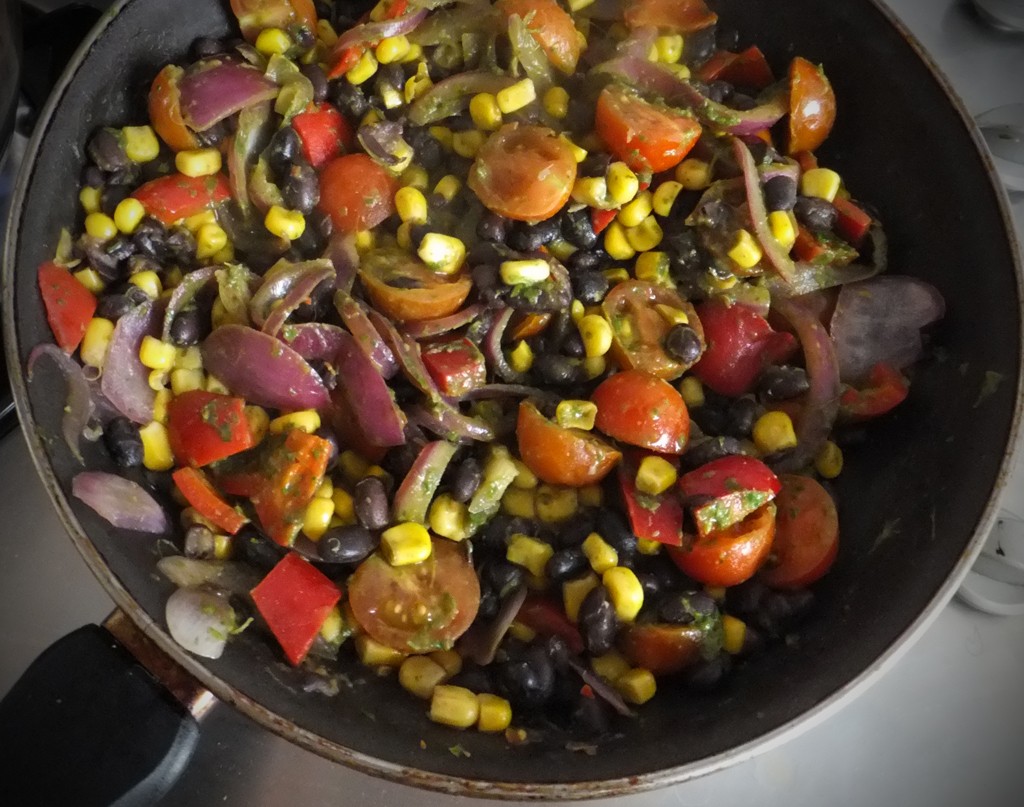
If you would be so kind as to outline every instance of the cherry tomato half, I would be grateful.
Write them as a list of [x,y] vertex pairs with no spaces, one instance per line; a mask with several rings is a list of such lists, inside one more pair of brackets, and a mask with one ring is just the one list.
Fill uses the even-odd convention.
[[183,174],[175,173],[153,179],[135,190],[131,195],[142,203],[147,213],[161,221],[167,227],[180,220],[201,212],[231,198],[231,192],[227,177],[222,172],[212,176],[190,177]]
[[621,453],[592,433],[578,429],[563,428],[544,417],[532,402],[525,401],[520,404],[517,426],[517,439],[522,460],[538,478],[547,483],[579,487],[603,480],[621,459]]
[[443,317],[453,313],[459,309],[472,288],[472,280],[464,273],[446,275],[435,273],[414,256],[399,248],[380,248],[364,256],[359,267],[359,276],[374,306],[391,319],[401,322],[425,320]]
[[688,33],[709,27],[717,21],[717,15],[708,8],[704,0],[631,0],[622,16],[626,26],[632,29],[648,26],[671,29],[683,33]]
[[598,430],[620,441],[662,453],[681,454],[685,450],[689,436],[690,420],[686,405],[678,391],[664,379],[636,370],[628,370],[611,375],[595,389],[591,399],[598,409],[595,425]]
[[770,553],[776,530],[776,507],[772,502],[763,506],[738,524],[703,536],[692,537],[688,546],[667,548],[670,557],[683,572],[698,581],[710,586],[732,586],[740,584],[753,576],[765,561]]
[[330,216],[335,227],[338,231],[351,233],[376,227],[394,212],[394,196],[399,186],[398,181],[366,154],[348,154],[329,161],[320,175],[320,195],[319,208]]
[[628,661],[635,666],[650,670],[656,676],[677,673],[699,660],[704,636],[700,628],[693,625],[681,625],[654,623],[638,623],[624,627],[619,638],[619,648]]
[[792,155],[802,151],[814,151],[825,141],[833,126],[836,114],[836,99],[831,85],[822,68],[801,57],[795,57],[791,63],[789,71],[790,89],[790,105],[788,154]]
[[464,633],[477,615],[481,591],[476,571],[456,543],[443,539],[434,539],[432,556],[422,563],[394,567],[376,552],[361,563],[348,582],[349,601],[354,615],[360,626],[376,641],[401,652],[447,649]]
[[834,502],[826,490],[815,480],[805,476],[786,474],[781,476],[782,488],[776,499],[777,508],[776,535],[769,558],[758,577],[768,585],[777,588],[800,588],[815,582],[829,570],[838,552],[838,516]]
[[692,511],[699,535],[705,537],[715,531],[733,526],[774,498],[780,488],[779,480],[767,465],[753,457],[734,455],[714,460],[682,476],[679,481],[679,489]]
[[499,0],[495,7],[508,18],[516,14],[527,23],[528,29],[554,66],[563,73],[571,75],[575,72],[582,46],[582,37],[575,27],[572,17],[553,0]]
[[468,176],[468,185],[487,208],[508,218],[525,221],[539,221],[554,215],[567,202],[576,177],[576,162],[570,146],[553,131],[543,126],[507,124],[488,138],[479,151]]
[[615,155],[636,171],[662,172],[676,166],[698,142],[702,129],[695,119],[659,108],[645,101],[618,84],[604,88],[598,99],[596,107],[595,130],[602,140]]
[[150,120],[156,133],[173,151],[179,151],[199,148],[200,144],[194,133],[185,124],[181,110],[178,83],[184,73],[183,69],[175,65],[167,65],[156,76],[151,86],[148,98],[148,109]]

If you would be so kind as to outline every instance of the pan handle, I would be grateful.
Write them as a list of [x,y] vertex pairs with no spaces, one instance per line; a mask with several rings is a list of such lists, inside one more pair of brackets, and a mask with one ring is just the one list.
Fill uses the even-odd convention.
[[37,658],[0,703],[0,792],[4,803],[28,806],[65,804],[127,807],[153,804],[169,791],[186,767],[199,741],[199,717],[215,702],[213,696],[166,656],[119,610],[102,625],[86,625],[60,639]]

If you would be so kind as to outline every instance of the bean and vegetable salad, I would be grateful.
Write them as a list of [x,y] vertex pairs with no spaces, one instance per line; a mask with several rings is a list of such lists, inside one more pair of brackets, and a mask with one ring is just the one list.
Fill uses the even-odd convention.
[[871,208],[815,157],[837,118],[836,97],[823,68],[799,56],[777,65],[716,16],[712,0],[383,0],[356,21],[349,6],[306,0],[230,0],[240,37],[201,40],[151,78],[145,119],[95,130],[86,145],[79,227],[62,232],[55,259],[38,268],[39,288],[55,342],[34,348],[28,370],[42,357],[59,364],[69,385],[62,437],[84,466],[82,438],[96,443],[71,493],[118,528],[152,534],[163,554],[156,567],[176,586],[165,607],[170,635],[193,654],[218,659],[240,630],[261,632],[285,662],[329,679],[339,658],[387,669],[439,724],[502,733],[515,743],[554,724],[583,739],[599,738],[664,687],[706,689],[792,631],[813,605],[812,585],[828,572],[841,549],[831,482],[843,470],[842,432],[891,411],[909,395],[907,371],[922,353],[921,328],[942,316],[942,300],[929,284],[886,272],[885,235]]

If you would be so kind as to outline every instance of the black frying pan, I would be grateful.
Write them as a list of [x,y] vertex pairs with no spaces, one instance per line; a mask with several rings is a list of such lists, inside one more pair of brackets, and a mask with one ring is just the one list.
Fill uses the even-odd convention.
[[[57,375],[41,374],[29,389],[16,368],[12,382],[32,454],[74,541],[116,603],[152,641],[220,699],[302,746],[364,771],[424,787],[469,795],[558,798],[609,795],[672,784],[740,760],[828,713],[886,669],[951,596],[994,518],[996,497],[1008,471],[1020,413],[1021,274],[1008,214],[969,118],[908,34],[874,0],[760,2],[719,0],[712,5],[779,66],[798,53],[825,65],[839,98],[839,124],[821,155],[863,199],[874,202],[889,230],[891,271],[917,275],[937,285],[948,302],[948,313],[935,334],[936,352],[917,372],[911,398],[895,415],[875,425],[870,442],[847,451],[847,468],[838,482],[843,540],[836,569],[817,586],[818,607],[795,644],[781,644],[735,672],[724,691],[700,696],[668,687],[595,756],[567,752],[559,742],[510,749],[500,737],[452,733],[429,723],[419,702],[353,664],[354,690],[332,699],[302,690],[303,675],[283,665],[271,644],[244,633],[218,661],[202,663],[179,649],[163,631],[163,607],[172,587],[155,577],[152,541],[113,529],[66,492],[77,468],[57,436],[64,392]],[[10,366],[22,369],[30,347],[49,338],[35,286],[35,266],[52,255],[60,228],[76,217],[76,186],[85,138],[96,126],[141,119],[144,88],[162,63],[181,57],[194,37],[231,31],[225,4],[211,0],[187,5],[153,0],[122,0],[71,64],[42,115],[13,209],[4,265],[4,334]],[[0,735],[1,784],[33,757]],[[185,722],[159,732],[164,751],[187,751],[192,724]],[[37,697],[29,735],[49,730]],[[65,666],[61,683],[95,672]],[[89,464],[111,467],[99,447],[93,447]],[[472,756],[455,757],[447,750],[457,740]],[[173,774],[172,753],[162,773]]]

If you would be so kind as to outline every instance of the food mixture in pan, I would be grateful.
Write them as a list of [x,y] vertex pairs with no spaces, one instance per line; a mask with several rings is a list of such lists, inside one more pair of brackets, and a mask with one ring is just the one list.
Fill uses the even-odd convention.
[[942,316],[942,300],[926,282],[886,273],[885,237],[871,207],[815,156],[837,117],[836,97],[822,67],[800,57],[775,64],[701,0],[383,0],[359,21],[344,18],[346,7],[304,0],[231,0],[240,37],[199,40],[152,78],[147,116],[91,134],[79,194],[82,218],[62,235],[55,259],[38,268],[39,288],[56,344],[37,346],[29,361],[58,361],[69,383],[61,449],[85,458],[71,493],[117,527],[158,536],[160,572],[177,586],[165,609],[170,635],[199,657],[219,658],[239,631],[259,631],[284,661],[329,680],[340,658],[387,670],[435,722],[523,739],[554,724],[583,739],[600,737],[663,688],[709,688],[790,632],[813,605],[812,587],[843,552],[831,481],[843,471],[843,436],[888,413],[908,395],[907,369],[922,353],[920,328]]

